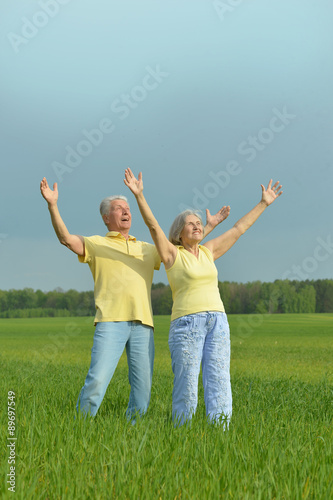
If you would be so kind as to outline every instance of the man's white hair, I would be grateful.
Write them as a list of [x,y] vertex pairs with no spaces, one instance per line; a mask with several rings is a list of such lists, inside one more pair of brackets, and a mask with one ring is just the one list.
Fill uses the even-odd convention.
[[126,201],[128,204],[128,201],[126,197],[122,195],[113,195],[106,198],[104,198],[100,204],[100,213],[102,217],[108,214],[110,209],[110,204],[113,200],[117,200],[118,199]]

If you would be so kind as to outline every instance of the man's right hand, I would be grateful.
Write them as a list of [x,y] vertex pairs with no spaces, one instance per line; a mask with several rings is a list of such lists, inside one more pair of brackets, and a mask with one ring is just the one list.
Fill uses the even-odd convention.
[[58,238],[61,244],[62,244],[78,255],[83,256],[85,255],[85,245],[83,236],[70,234],[60,215],[57,204],[58,194],[57,183],[54,183],[53,190],[50,188],[45,177],[41,181],[40,187],[41,193],[45,200],[47,201],[53,227]]
[[41,182],[40,187],[41,193],[44,198],[47,202],[49,205],[57,204],[58,196],[58,194],[57,183],[54,183],[53,188],[53,190],[50,188],[45,177],[44,177]]

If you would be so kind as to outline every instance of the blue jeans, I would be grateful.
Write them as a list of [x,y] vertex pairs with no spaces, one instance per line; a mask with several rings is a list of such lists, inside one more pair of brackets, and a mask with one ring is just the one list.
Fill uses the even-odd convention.
[[196,410],[198,398],[198,380],[201,362],[204,391],[204,397],[207,415],[211,421],[224,421],[228,425],[232,412],[232,398],[230,378],[230,332],[226,314],[219,312],[201,312],[180,317],[171,322],[169,337],[169,344],[172,361],[172,368],[174,375],[174,383],[172,399],[172,415],[175,423],[181,425],[191,419]]
[[85,414],[95,416],[101,404],[107,388],[125,347],[126,351],[129,370],[129,381],[131,388],[128,407],[126,414],[129,421],[138,413],[142,415],[146,412],[150,401],[154,356],[154,349],[153,328],[134,321],[126,322],[99,322],[96,326],[91,354],[91,364],[83,387],[80,393],[77,403],[77,410]]

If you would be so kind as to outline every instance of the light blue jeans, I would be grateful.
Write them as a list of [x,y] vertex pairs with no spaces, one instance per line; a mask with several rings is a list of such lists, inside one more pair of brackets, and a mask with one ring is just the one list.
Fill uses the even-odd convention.
[[95,416],[101,404],[107,388],[125,347],[126,351],[129,370],[129,381],[131,388],[128,407],[126,413],[129,421],[137,414],[143,415],[147,410],[150,401],[154,358],[154,349],[153,328],[134,321],[126,322],[100,322],[96,325],[91,356],[91,364],[83,387],[80,393],[77,403],[77,410],[87,415]]
[[181,425],[190,420],[196,410],[198,398],[198,380],[201,362],[204,391],[204,397],[207,415],[210,420],[228,425],[232,412],[232,398],[230,378],[230,331],[226,314],[219,312],[203,312],[180,317],[170,323],[169,344],[172,362],[172,368],[174,375],[174,383],[172,399],[172,416],[176,425]]

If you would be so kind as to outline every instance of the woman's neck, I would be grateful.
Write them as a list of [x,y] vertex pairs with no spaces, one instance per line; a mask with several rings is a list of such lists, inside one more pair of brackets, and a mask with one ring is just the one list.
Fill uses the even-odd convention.
[[199,252],[199,244],[196,242],[192,244],[193,243],[187,242],[183,242],[182,244],[184,248],[185,249],[190,253],[194,255],[194,256],[198,258]]

